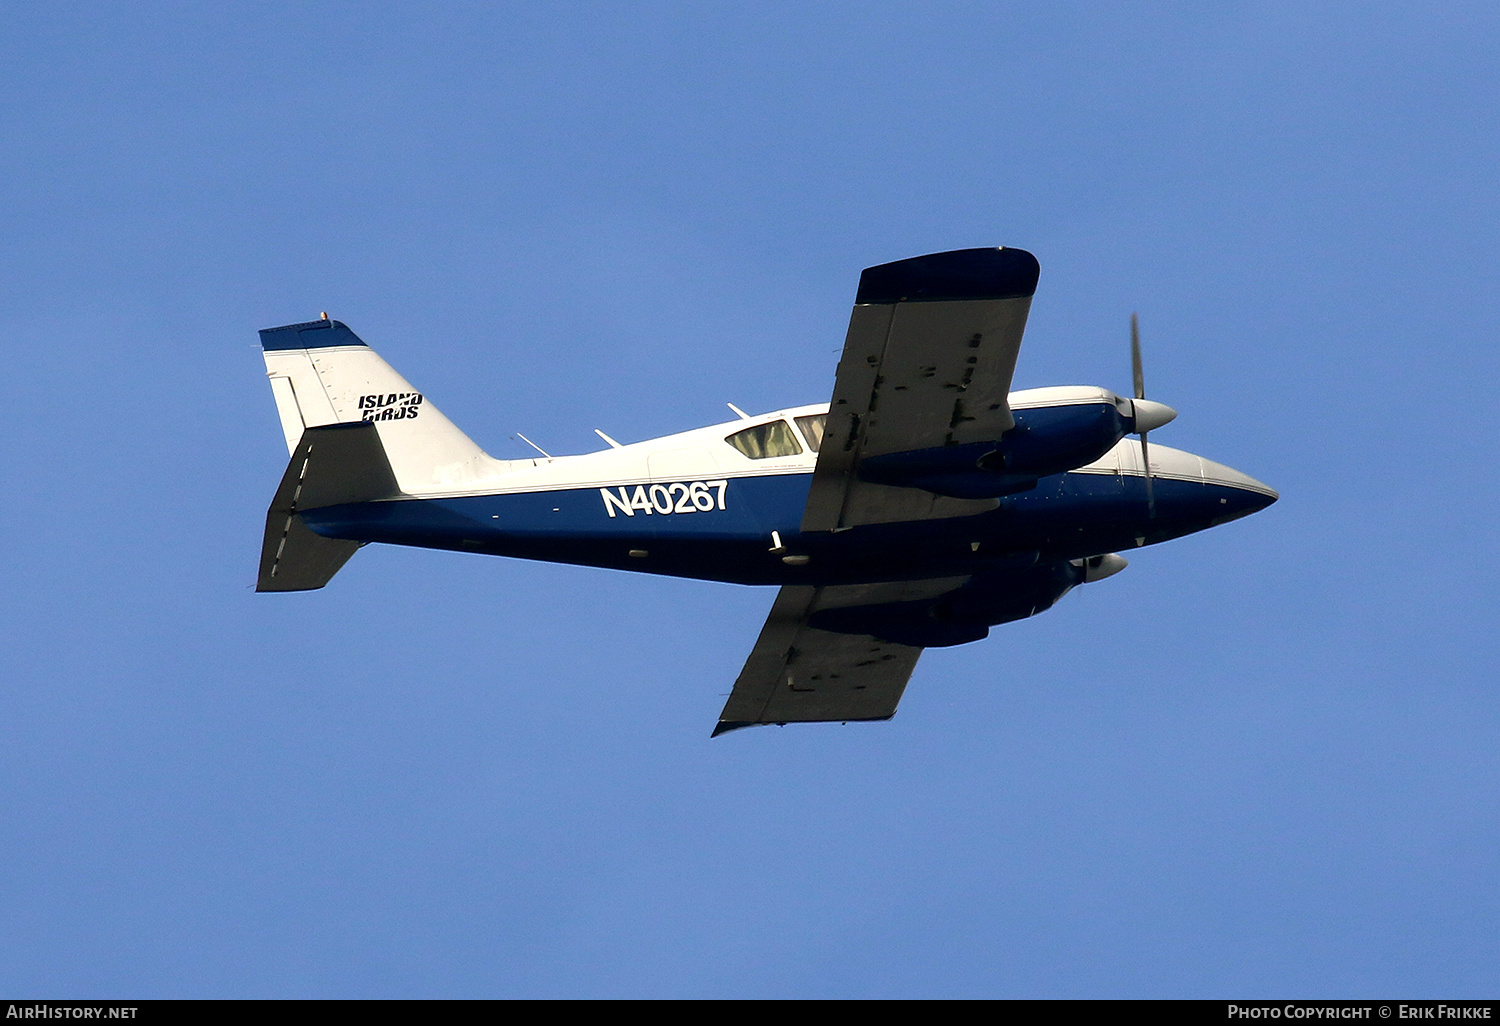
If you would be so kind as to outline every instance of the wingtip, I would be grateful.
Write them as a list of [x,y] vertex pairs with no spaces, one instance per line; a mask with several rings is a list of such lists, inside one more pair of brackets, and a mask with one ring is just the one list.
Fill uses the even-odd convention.
[[737,721],[721,720],[716,726],[710,737],[715,738],[725,733],[739,729],[756,725],[751,721]]
[[1031,297],[1035,292],[1039,276],[1039,264],[1032,253],[1017,248],[989,247],[930,254],[867,268],[862,274],[856,298],[856,305],[880,304],[915,301],[992,300]]

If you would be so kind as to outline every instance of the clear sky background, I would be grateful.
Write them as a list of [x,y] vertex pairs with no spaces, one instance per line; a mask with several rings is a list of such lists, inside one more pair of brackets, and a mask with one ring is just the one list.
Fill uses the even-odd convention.
[[[6,378],[0,647],[0,993],[12,996],[1496,996],[1500,991],[1500,699],[1496,676],[1496,434],[1500,20],[1491,4],[73,4],[9,3],[0,14],[0,346]],[[526,456],[519,430],[555,453],[599,448],[593,427],[630,442],[758,411],[827,399],[860,269],[924,252],[1002,243],[1032,250],[1043,268],[1015,383],[1129,385],[1128,314],[1140,311],[1149,394],[1181,411],[1157,440],[1229,464],[1280,489],[1281,502],[1253,518],[1131,555],[1131,568],[977,644],[926,653],[893,722],[708,733],[770,607],[773,591],[373,545],[319,593],[253,593],[264,513],[287,459],[254,333],[326,311],[347,322],[495,456]]]

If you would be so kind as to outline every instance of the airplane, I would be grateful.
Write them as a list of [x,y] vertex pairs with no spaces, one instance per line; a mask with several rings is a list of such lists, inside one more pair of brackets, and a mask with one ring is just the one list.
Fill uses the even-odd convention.
[[729,696],[711,736],[756,724],[890,720],[924,648],[968,643],[986,637],[991,627],[1046,611],[1073,587],[1113,576],[1127,565],[1118,552],[1166,541],[1250,515],[1278,500],[1275,489],[1195,454],[1147,442],[1177,411],[1145,397],[1138,328],[1132,315],[1133,396],[1078,385],[1009,391],[1038,276],[1038,260],[1020,248],[992,247],[929,254],[866,268],[860,281],[830,401],[751,416],[729,404],[737,419],[625,446],[598,431],[608,448],[581,455],[502,460],[486,454],[346,325],[329,317],[259,331],[266,368],[291,459],[268,511],[257,591],[278,592],[319,589],[366,543],[382,542],[779,588],[766,622]]

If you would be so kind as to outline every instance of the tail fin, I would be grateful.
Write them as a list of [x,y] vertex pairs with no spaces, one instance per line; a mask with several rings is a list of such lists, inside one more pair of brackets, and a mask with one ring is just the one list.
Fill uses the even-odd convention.
[[326,319],[259,331],[266,365],[289,451],[294,455],[305,430],[335,424],[372,423],[401,493],[417,494],[461,489],[495,473],[500,467],[356,335],[345,323]]

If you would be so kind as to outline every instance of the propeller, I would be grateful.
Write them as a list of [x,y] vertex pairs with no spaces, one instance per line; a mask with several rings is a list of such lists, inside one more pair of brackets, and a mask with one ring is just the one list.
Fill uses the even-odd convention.
[[1167,405],[1145,399],[1143,366],[1137,314],[1133,312],[1131,316],[1131,350],[1134,393],[1133,406],[1135,425],[1141,441],[1141,454],[1148,499],[1148,517],[1155,518],[1154,490],[1149,455],[1147,436],[1149,430],[1165,425],[1175,418],[1177,412]]

